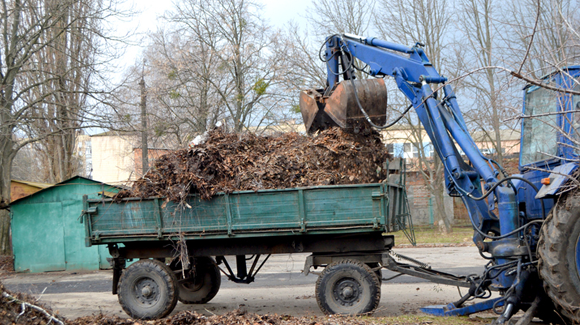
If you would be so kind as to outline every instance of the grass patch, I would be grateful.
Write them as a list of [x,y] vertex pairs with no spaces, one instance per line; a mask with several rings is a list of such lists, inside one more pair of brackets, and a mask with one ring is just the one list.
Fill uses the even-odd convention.
[[467,324],[472,325],[489,324],[490,320],[481,318],[471,318],[467,316],[442,317],[419,315],[400,315],[402,316],[388,317],[363,317],[361,318],[373,324],[387,324],[410,325],[424,324],[435,325],[463,325]]
[[[472,243],[473,232],[474,232],[471,226],[457,226],[453,227],[453,232],[449,234],[441,234],[436,227],[424,227],[426,226],[415,227],[415,235],[417,244],[447,244]],[[409,244],[409,241],[402,231],[391,233],[395,236],[395,244]]]

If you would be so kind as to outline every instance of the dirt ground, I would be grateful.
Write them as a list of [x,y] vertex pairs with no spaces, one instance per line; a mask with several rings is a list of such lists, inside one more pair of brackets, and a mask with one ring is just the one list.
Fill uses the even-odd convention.
[[[326,319],[318,307],[315,297],[314,283],[317,277],[313,274],[306,277],[300,273],[306,254],[294,254],[290,255],[274,255],[266,264],[262,273],[263,279],[258,276],[255,283],[249,285],[232,283],[222,276],[222,287],[216,297],[205,305],[187,305],[179,303],[170,316],[180,318],[185,311],[192,318],[219,316],[229,317],[232,311],[246,315],[288,315],[288,317],[304,319]],[[41,303],[50,308],[56,313],[70,320],[91,315],[93,320],[100,315],[124,318],[128,317],[122,310],[115,295],[101,289],[89,292],[91,286],[102,282],[108,285],[113,277],[110,269],[92,272],[52,272],[37,274],[28,274],[4,273],[1,280],[7,286],[26,285],[37,290],[31,295],[37,303]],[[436,304],[446,304],[457,299],[459,295],[456,287],[440,285],[427,282],[412,282],[416,279],[401,280],[397,283],[382,283],[381,302],[378,309],[368,321],[372,323],[384,317],[396,317],[406,315],[421,317],[420,307]],[[484,262],[479,256],[475,247],[429,247],[399,249],[398,252],[431,264],[438,268],[469,267],[482,267]],[[43,288],[53,285],[66,285],[70,292],[51,293]],[[492,313],[478,316],[491,317]],[[79,288],[84,284],[88,284],[87,288]],[[301,324],[293,321],[287,324]]]

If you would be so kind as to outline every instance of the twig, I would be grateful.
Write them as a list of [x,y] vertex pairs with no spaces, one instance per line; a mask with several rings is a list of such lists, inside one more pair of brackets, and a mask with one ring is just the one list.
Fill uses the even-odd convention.
[[61,325],[65,324],[60,320],[54,316],[49,314],[46,310],[40,307],[20,300],[15,297],[12,296],[5,292],[2,292],[2,296],[6,298],[10,299],[9,302],[17,303],[21,304],[22,308],[22,312],[17,316],[15,322],[19,319],[18,318],[24,314],[26,307],[28,307],[32,309],[34,309],[42,313],[49,319],[49,323],[53,321]]
[[513,120],[528,118],[542,117],[546,116],[555,115],[565,114],[569,113],[580,112],[580,110],[566,110],[568,111],[552,112],[539,114],[527,115],[522,115],[514,117],[508,118],[502,121],[503,122],[505,122]]
[[[578,159],[571,159],[554,155],[543,151],[536,151],[538,152],[549,157],[554,159],[558,159],[567,162],[576,162],[576,163],[580,162],[580,160]],[[541,170],[548,171],[552,172],[548,169],[539,169]]]
[[532,170],[535,170],[547,172],[558,175],[563,176],[567,178],[573,182],[576,186],[580,186],[580,182],[570,175],[565,174],[549,170],[542,168],[533,167],[529,166],[531,167],[525,167]]
[[19,321],[17,320],[25,313],[26,309],[26,305],[23,303],[22,302],[21,309],[22,309],[21,313],[18,314],[15,319],[15,323]]
[[523,69],[524,64],[528,57],[531,49],[536,32],[539,20],[541,11],[540,0],[538,0],[537,3],[537,13],[533,30],[532,31],[526,52],[518,70],[517,74],[521,73],[522,67]]
[[[470,71],[464,74],[449,80],[438,87],[432,92],[435,93],[441,89],[446,85],[453,82],[463,79],[470,75],[477,73],[481,71],[490,69],[495,70],[500,70],[510,74],[512,76],[527,82],[530,84],[541,87],[547,89],[569,94],[580,95],[580,91],[577,91],[570,89],[555,87],[537,80],[524,76],[520,73],[501,66],[485,66]],[[424,104],[429,97],[427,97],[422,101],[420,105],[415,105],[418,106]]]
[[44,289],[36,300],[38,302],[41,298],[43,294],[44,294],[48,287],[45,287]]
[[206,308],[203,309],[205,310],[211,314],[215,316],[217,315]]

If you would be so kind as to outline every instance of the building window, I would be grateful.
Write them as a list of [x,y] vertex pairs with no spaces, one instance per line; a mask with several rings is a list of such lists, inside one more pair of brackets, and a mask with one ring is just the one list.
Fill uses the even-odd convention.
[[403,158],[419,158],[418,150],[416,146],[411,143],[404,143],[403,147],[404,151]]
[[387,151],[391,156],[395,156],[394,145],[395,144],[389,143],[391,144],[387,144]]

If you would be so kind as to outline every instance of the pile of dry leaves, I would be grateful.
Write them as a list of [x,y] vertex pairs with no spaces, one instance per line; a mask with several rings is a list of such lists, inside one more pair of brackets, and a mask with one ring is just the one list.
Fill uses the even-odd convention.
[[253,134],[224,133],[220,128],[210,132],[206,142],[193,148],[179,150],[165,155],[157,159],[148,173],[135,182],[131,190],[120,192],[115,199],[127,197],[166,197],[170,200],[178,202],[184,199],[189,193],[199,193],[202,199],[207,200],[219,192],[284,188],[323,185],[373,183],[383,181],[387,173],[382,167],[388,156],[387,152],[377,133],[366,135],[356,135],[347,133],[338,128],[326,130],[313,137],[304,136],[297,133],[286,133],[279,136],[257,136]]
[[30,296],[8,292],[0,282],[0,290],[3,294],[0,298],[0,325],[24,324],[41,325],[53,324],[84,325],[209,325],[224,325],[229,324],[252,325],[256,324],[269,325],[345,325],[349,324],[360,325],[372,324],[372,320],[366,320],[354,317],[320,317],[296,317],[285,315],[260,315],[246,312],[242,310],[237,310],[221,315],[205,316],[193,311],[184,311],[163,319],[146,321],[123,318],[115,316],[99,315],[87,316],[69,320],[54,314],[50,308],[41,305]]
[[8,292],[0,282],[0,325],[25,324],[37,325],[54,324],[64,324],[61,317],[55,316],[50,309],[41,305],[32,297],[24,294]]
[[95,325],[99,324],[108,325],[191,325],[225,325],[229,324],[252,325],[258,324],[265,325],[360,325],[365,325],[374,324],[373,319],[365,319],[354,317],[345,317],[337,316],[329,318],[325,317],[296,317],[285,315],[261,315],[245,312],[240,310],[236,310],[223,315],[204,316],[196,312],[188,311],[184,311],[164,319],[152,321],[136,321],[117,317],[99,316],[89,316],[76,319],[66,323],[73,325]]
[[0,274],[5,273],[13,272],[14,270],[14,260],[12,256],[6,255],[0,255]]

